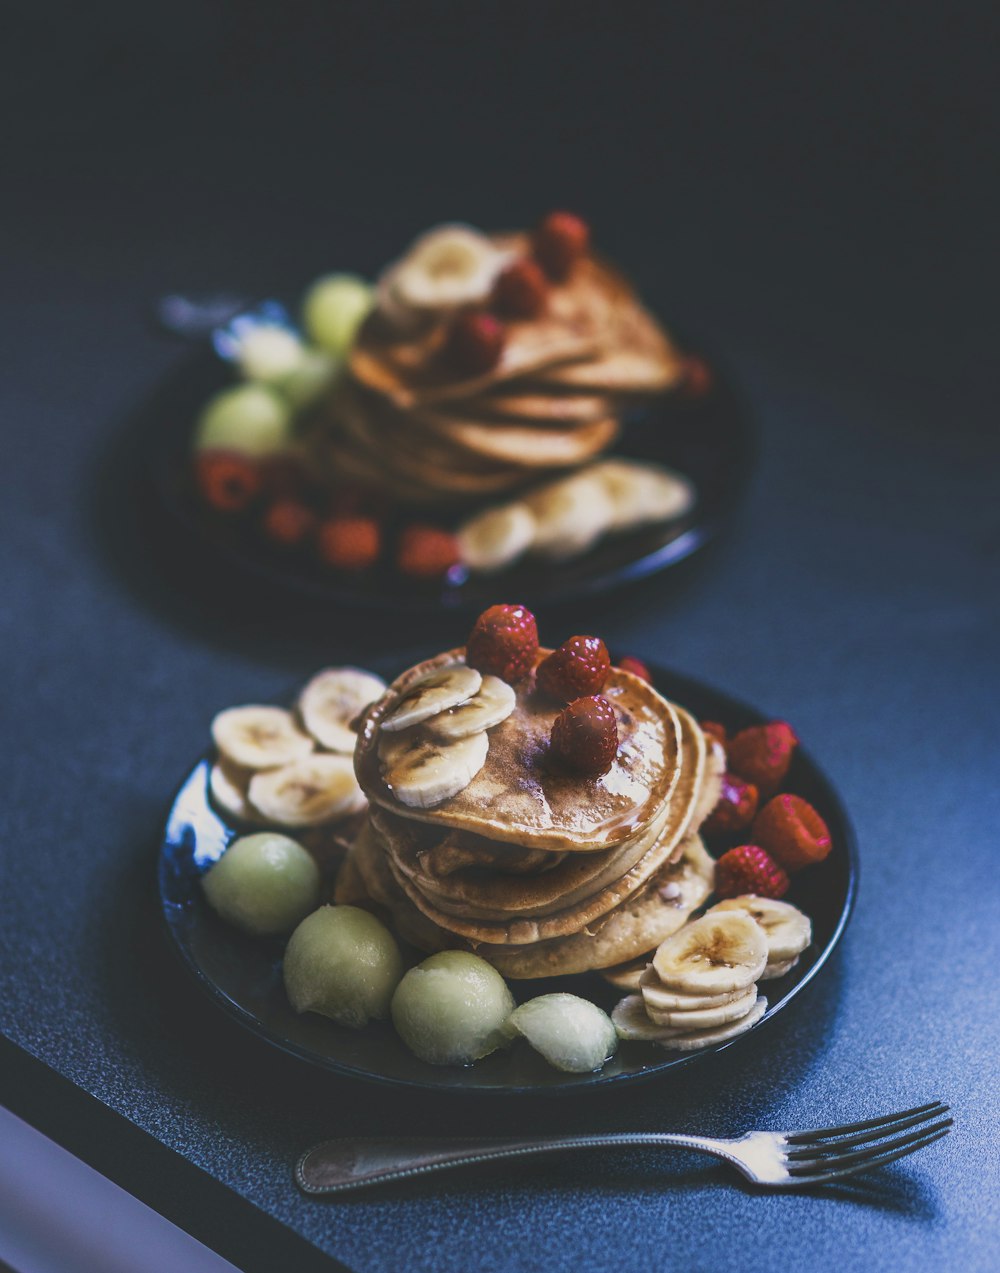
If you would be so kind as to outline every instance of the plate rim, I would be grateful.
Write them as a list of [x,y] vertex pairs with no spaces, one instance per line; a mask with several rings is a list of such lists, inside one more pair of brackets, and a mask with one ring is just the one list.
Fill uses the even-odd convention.
[[[854,911],[859,886],[860,858],[855,829],[837,789],[809,750],[800,747],[799,754],[809,765],[811,776],[822,790],[824,802],[834,809],[841,828],[846,869],[846,886],[833,932],[813,963],[785,993],[768,1008],[754,1027],[728,1040],[652,1063],[634,1071],[606,1075],[601,1073],[568,1076],[573,1080],[541,1086],[518,1084],[464,1087],[380,1073],[317,1053],[277,1034],[218,987],[182,942],[169,916],[171,905],[164,892],[166,825],[179,795],[198,767],[211,760],[211,752],[203,752],[173,791],[162,826],[155,862],[158,909],[161,929],[175,957],[212,1001],[253,1035],[290,1056],[335,1075],[399,1089],[417,1090],[446,1097],[465,1099],[550,1095],[571,1096],[665,1077],[669,1073],[726,1050],[747,1039],[810,986],[838,948]],[[699,679],[647,662],[655,687],[661,678],[722,698],[738,713],[762,722],[768,719],[759,709]]]

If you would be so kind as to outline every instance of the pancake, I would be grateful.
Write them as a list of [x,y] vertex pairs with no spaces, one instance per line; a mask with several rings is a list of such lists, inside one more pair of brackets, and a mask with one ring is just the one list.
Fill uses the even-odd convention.
[[[381,778],[377,753],[379,724],[411,686],[433,670],[464,661],[464,649],[458,648],[412,668],[392,684],[385,695],[366,710],[360,721],[354,768],[368,799],[402,816],[529,847],[568,852],[593,852],[618,844],[648,825],[671,795],[679,777],[680,722],[674,708],[645,681],[613,667],[602,692],[614,708],[618,724],[619,748],[609,771],[597,778],[566,774],[549,767],[548,736],[562,705],[534,690],[532,677],[517,687],[517,704],[509,717],[489,733],[490,746],[485,764],[464,790],[430,809],[410,808],[399,803]],[[550,652],[541,649],[538,662]]]
[[461,455],[488,459],[529,469],[577,466],[600,453],[614,442],[621,427],[617,417],[608,417],[561,429],[498,422],[484,423],[426,412],[413,413],[411,424],[421,435],[450,444],[453,450]]
[[712,890],[715,865],[698,836],[686,841],[681,857],[665,866],[637,893],[586,929],[569,936],[522,946],[473,945],[473,950],[509,979],[524,979],[566,975],[625,964],[651,950],[683,926],[692,913],[706,901]]
[[553,392],[551,386],[539,385],[531,379],[519,379],[491,392],[482,393],[472,399],[442,402],[436,409],[442,413],[481,419],[492,419],[543,426],[580,424],[604,418],[615,413],[613,400],[609,395],[595,393]]

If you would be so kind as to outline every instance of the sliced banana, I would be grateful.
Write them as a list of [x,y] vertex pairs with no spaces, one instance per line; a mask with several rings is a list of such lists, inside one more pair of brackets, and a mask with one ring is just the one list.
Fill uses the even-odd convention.
[[536,528],[531,550],[553,561],[562,561],[582,553],[607,531],[614,517],[614,506],[606,487],[598,476],[585,472],[555,482],[529,493],[524,501],[536,519]]
[[520,501],[485,510],[464,523],[457,532],[458,549],[463,563],[472,570],[486,573],[502,569],[520,557],[532,545],[536,532],[536,519],[530,508]]
[[660,1041],[676,1032],[652,1022],[646,1011],[644,1000],[641,994],[630,994],[620,1000],[611,1013],[612,1021],[620,1038],[631,1041]]
[[461,224],[444,224],[429,231],[416,240],[404,257],[391,269],[389,289],[393,299],[401,305],[412,310],[439,312],[483,301],[489,296],[497,275],[510,258],[510,253],[500,250],[486,236],[469,226]]
[[653,967],[666,988],[692,994],[724,994],[751,987],[767,964],[767,940],[762,928],[745,912],[735,910],[706,915],[686,925],[659,946],[653,958]]
[[365,708],[382,696],[386,688],[385,683],[375,675],[352,667],[326,669],[315,675],[301,691],[297,704],[298,712],[306,729],[321,746],[338,753],[353,754],[357,736],[351,724]]
[[261,816],[250,804],[246,794],[250,776],[220,759],[211,769],[209,777],[209,791],[213,802],[225,813],[236,820],[249,823],[261,823]]
[[784,976],[796,966],[799,962],[799,958],[797,957],[792,959],[773,963],[769,962],[766,966],[764,972],[760,975],[759,981],[777,979]]
[[341,755],[316,754],[274,770],[256,774],[250,781],[248,793],[250,803],[271,822],[284,827],[305,827],[338,820],[360,811],[364,807],[365,799],[355,777],[352,759]]
[[283,709],[269,706],[248,705],[228,709],[217,714],[211,725],[212,738],[220,753],[234,765],[251,770],[273,769],[303,758],[314,750],[314,740],[299,728],[291,713]]
[[686,477],[670,469],[644,462],[610,459],[596,465],[589,471],[602,481],[611,500],[613,511],[609,529],[619,531],[646,524],[674,519],[687,513],[696,501],[694,487]]
[[651,966],[639,979],[638,987],[646,1003],[648,1012],[663,1012],[694,1010],[721,1006],[738,998],[745,994],[746,990],[738,990],[720,995],[691,994],[666,989],[660,982],[654,970]]
[[774,899],[748,894],[725,900],[712,907],[706,914],[742,912],[747,914],[761,926],[767,939],[768,964],[779,964],[793,959],[809,946],[812,939],[811,920],[793,904]]
[[757,985],[752,985],[749,989],[736,998],[724,1003],[701,1008],[660,1010],[653,1007],[647,998],[643,995],[648,1017],[655,1024],[685,1031],[690,1031],[715,1028],[744,1017],[754,1005],[757,997]]
[[739,1020],[716,1028],[695,1031],[678,1035],[662,1040],[662,1046],[671,1050],[690,1051],[724,1042],[741,1034],[753,1027],[763,1016],[769,1003],[765,997],[758,997],[750,1011]]
[[457,794],[469,784],[485,763],[489,745],[488,736],[484,731],[448,743],[432,740],[422,730],[410,734],[381,739],[379,753],[383,769],[383,780],[398,801],[410,807],[429,808]]
[[381,723],[381,730],[390,733],[407,729],[469,700],[479,691],[483,679],[479,672],[463,664],[455,664],[429,674],[415,684]]
[[513,688],[501,679],[492,675],[484,675],[479,691],[465,702],[428,719],[425,726],[429,735],[435,739],[447,742],[453,741],[494,728],[512,713],[516,704],[516,694]]

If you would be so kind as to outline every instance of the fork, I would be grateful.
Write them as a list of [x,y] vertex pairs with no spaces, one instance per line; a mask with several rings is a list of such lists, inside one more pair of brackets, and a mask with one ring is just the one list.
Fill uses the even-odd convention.
[[809,1186],[835,1180],[897,1160],[945,1136],[953,1124],[947,1106],[937,1101],[897,1113],[841,1126],[791,1132],[751,1131],[736,1139],[719,1139],[670,1133],[613,1133],[538,1139],[453,1139],[341,1138],[325,1141],[307,1151],[296,1164],[294,1176],[301,1190],[312,1195],[326,1195],[474,1164],[584,1149],[673,1146],[699,1151],[724,1159],[753,1183],[779,1189]]

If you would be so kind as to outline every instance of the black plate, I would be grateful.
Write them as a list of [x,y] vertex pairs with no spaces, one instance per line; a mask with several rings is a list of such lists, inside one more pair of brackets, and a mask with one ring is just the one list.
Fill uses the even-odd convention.
[[[853,906],[858,874],[857,852],[850,824],[835,791],[811,757],[798,749],[787,785],[815,805],[830,827],[834,848],[826,860],[796,876],[788,898],[811,916],[815,941],[786,977],[762,984],[770,1006],[761,1021],[749,1032],[725,1043],[693,1053],[669,1053],[652,1044],[622,1043],[615,1058],[599,1074],[573,1075],[554,1070],[523,1042],[467,1068],[430,1066],[411,1055],[388,1024],[374,1024],[356,1032],[313,1014],[296,1015],[288,1003],[281,983],[281,944],[246,938],[220,921],[204,901],[197,881],[238,832],[212,808],[206,791],[210,760],[200,760],[182,786],[169,813],[158,869],[160,895],[168,932],[187,970],[224,1010],[265,1040],[309,1063],[343,1074],[403,1086],[470,1093],[573,1092],[665,1074],[739,1041],[763,1027],[821,970],[842,935]],[[699,683],[661,669],[653,669],[656,687],[703,719],[714,719],[735,730],[767,719],[754,710]],[[580,993],[609,1011],[621,994],[594,973],[552,980],[510,983],[518,1001],[556,989]]]
[[322,601],[394,611],[437,612],[443,608],[478,612],[495,601],[498,587],[530,606],[566,602],[606,591],[678,564],[719,535],[733,517],[755,461],[754,433],[746,405],[717,360],[711,358],[712,386],[704,396],[690,399],[680,393],[663,397],[654,405],[637,412],[628,420],[614,453],[664,463],[691,478],[698,493],[693,512],[677,521],[607,538],[583,556],[557,566],[525,562],[498,574],[430,585],[410,581],[387,564],[356,576],[334,572],[307,556],[278,553],[255,535],[252,528],[215,514],[198,500],[191,478],[191,441],[194,419],[209,396],[232,380],[226,365],[207,352],[186,363],[172,379],[158,389],[141,413],[148,433],[150,473],[161,503],[199,551],[212,551],[230,576],[234,568],[245,576],[248,586],[262,582]]

